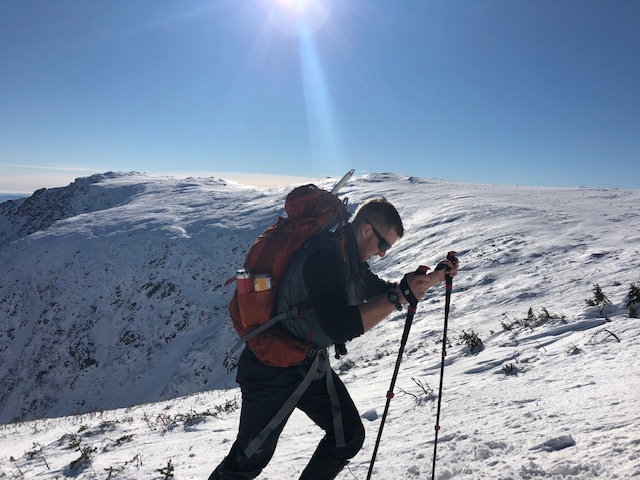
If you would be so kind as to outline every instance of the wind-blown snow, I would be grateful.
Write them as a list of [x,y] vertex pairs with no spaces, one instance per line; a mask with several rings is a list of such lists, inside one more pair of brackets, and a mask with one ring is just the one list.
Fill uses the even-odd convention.
[[[253,239],[283,212],[284,197],[291,187],[261,189],[210,178],[181,180],[137,174],[108,174],[79,179],[67,188],[36,191],[33,197],[0,204],[0,422],[0,478],[164,478],[205,479],[228,451],[237,429],[239,391],[221,366],[222,355],[235,339],[225,309],[233,289],[222,284],[235,273]],[[386,256],[371,263],[384,278],[397,279],[422,263],[433,267],[451,248],[458,251],[462,265],[452,296],[436,470],[438,479],[631,478],[640,476],[640,412],[637,406],[640,365],[640,319],[630,318],[625,298],[632,283],[640,284],[640,191],[564,189],[465,184],[373,173],[352,179],[342,191],[353,206],[372,196],[384,195],[397,206],[404,220],[406,235]],[[372,478],[431,478],[443,324],[444,288],[438,287],[420,303],[405,352]],[[365,446],[339,478],[366,478],[404,325],[404,314],[399,312],[348,345],[349,355],[333,362],[360,410],[368,434]],[[275,456],[260,479],[297,478],[323,433],[297,411],[286,427]],[[613,304],[600,308],[585,305],[597,283]],[[485,347],[474,353],[460,338],[477,334]],[[317,184],[329,188],[337,179],[321,179]]]

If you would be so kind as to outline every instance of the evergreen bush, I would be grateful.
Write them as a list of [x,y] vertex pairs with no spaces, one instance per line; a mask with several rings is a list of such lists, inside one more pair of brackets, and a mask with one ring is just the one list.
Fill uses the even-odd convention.
[[461,344],[465,344],[471,354],[476,354],[485,349],[482,341],[477,334],[473,331],[469,332],[463,331],[462,335],[460,335]]
[[640,303],[640,288],[634,283],[632,283],[626,298],[626,305],[629,310],[629,318],[639,318],[638,311],[638,306]]
[[600,313],[602,314],[605,307],[613,305],[608,298],[604,293],[599,285],[600,284],[595,284],[592,290],[593,293],[593,297],[585,301],[587,305],[591,307],[595,307],[600,306]]

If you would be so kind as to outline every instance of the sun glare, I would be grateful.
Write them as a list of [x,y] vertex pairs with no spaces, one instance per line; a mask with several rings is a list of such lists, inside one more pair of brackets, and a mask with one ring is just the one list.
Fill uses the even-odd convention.
[[[304,92],[310,150],[315,158],[321,158],[336,168],[345,155],[341,144],[332,98],[323,63],[318,53],[317,43],[326,40],[326,36],[318,35],[331,21],[335,5],[341,0],[261,0],[266,9],[268,24],[273,30],[295,39],[298,45],[301,78]],[[332,33],[324,31],[328,36]]]
[[323,25],[327,22],[329,15],[329,0],[267,0],[271,2],[269,10],[271,22],[282,32],[288,35],[297,37],[314,34],[321,29]]
[[276,3],[286,10],[298,14],[302,14],[311,10],[316,10],[322,7],[322,0],[276,0]]
[[277,0],[278,4],[283,7],[297,12],[302,12],[310,1],[306,0]]

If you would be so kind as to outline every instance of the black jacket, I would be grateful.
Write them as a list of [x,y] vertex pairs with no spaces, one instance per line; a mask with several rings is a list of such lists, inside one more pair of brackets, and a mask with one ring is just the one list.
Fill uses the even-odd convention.
[[343,228],[346,259],[341,251],[338,233],[323,233],[314,235],[293,258],[284,274],[278,289],[276,304],[276,313],[280,313],[296,305],[305,305],[311,308],[311,312],[301,318],[291,318],[280,323],[286,332],[293,336],[310,342],[319,347],[326,347],[335,343],[343,343],[364,333],[361,316],[357,305],[384,292],[394,285],[384,281],[371,272],[367,263],[360,262],[356,239],[349,223]]

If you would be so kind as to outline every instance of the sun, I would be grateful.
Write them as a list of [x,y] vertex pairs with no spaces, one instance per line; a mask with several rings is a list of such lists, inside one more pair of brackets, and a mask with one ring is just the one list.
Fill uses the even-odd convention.
[[310,2],[309,0],[276,0],[276,3],[282,7],[291,11],[300,13],[303,12]]
[[272,22],[281,31],[286,34],[298,37],[305,35],[313,35],[323,27],[328,20],[330,11],[328,0],[267,0],[271,2],[270,13],[270,18]]

